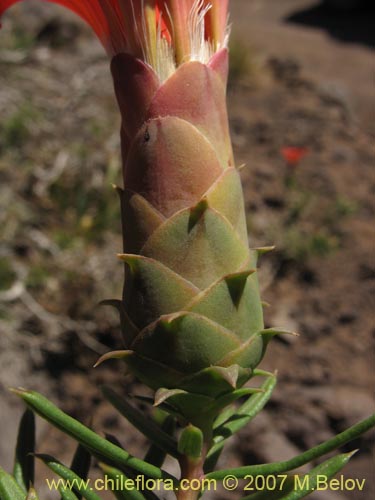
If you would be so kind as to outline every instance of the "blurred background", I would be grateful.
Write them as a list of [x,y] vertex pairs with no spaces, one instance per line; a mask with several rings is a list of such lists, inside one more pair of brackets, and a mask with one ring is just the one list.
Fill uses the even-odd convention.
[[[231,442],[219,465],[225,467],[285,459],[343,430],[374,411],[374,243],[374,49],[374,2],[341,0],[231,0],[231,65],[228,95],[231,131],[237,162],[242,168],[251,246],[276,244],[276,250],[262,259],[260,277],[264,299],[272,305],[266,309],[266,323],[298,331],[302,336],[278,339],[271,346],[261,367],[279,371],[279,384],[267,409]],[[8,391],[9,386],[22,386],[41,391],[66,411],[85,422],[94,415],[94,427],[117,435],[130,452],[143,456],[144,440],[103,402],[98,386],[108,382],[125,392],[143,391],[116,361],[91,369],[99,354],[121,346],[117,315],[96,305],[101,299],[121,296],[122,267],[114,255],[122,250],[118,200],[111,184],[120,183],[119,120],[106,55],[88,27],[61,8],[33,0],[15,6],[4,16],[0,39],[0,424],[3,438],[0,444],[0,464],[11,466],[15,434],[22,406]],[[319,492],[310,497],[319,500],[369,500],[375,496],[371,434],[344,449],[362,449],[345,470],[345,477],[367,479],[364,492]],[[38,419],[38,450],[56,455],[69,463],[74,444]],[[228,498],[228,493],[213,495],[213,499]],[[43,499],[55,498],[45,491]]]

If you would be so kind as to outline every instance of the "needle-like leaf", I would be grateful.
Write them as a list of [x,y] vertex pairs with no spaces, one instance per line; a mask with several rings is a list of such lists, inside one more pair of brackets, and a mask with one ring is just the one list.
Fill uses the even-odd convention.
[[324,483],[335,475],[345,466],[356,451],[348,453],[342,454],[333,457],[320,464],[308,473],[302,476],[297,475],[288,477],[288,481],[283,482],[282,491],[275,491],[271,492],[267,490],[260,491],[254,494],[242,498],[242,500],[298,500],[308,495],[317,489],[319,477],[324,479]]
[[324,455],[355,439],[375,426],[375,414],[371,416],[325,442],[320,444],[301,454],[291,459],[286,461],[242,467],[233,469],[222,470],[209,473],[206,477],[212,479],[221,480],[227,475],[232,475],[238,478],[242,478],[248,475],[266,475],[282,473],[295,469]]
[[25,500],[25,493],[22,489],[17,483],[13,476],[12,476],[6,472],[0,467],[0,496],[1,500]]
[[[144,458],[145,461],[154,465],[158,467],[162,466],[166,457],[166,453],[157,446],[153,444],[150,447],[147,453]],[[175,419],[170,415],[166,417],[161,425],[162,430],[172,437],[175,429]]]
[[111,388],[104,386],[102,389],[103,394],[114,407],[132,424],[154,444],[167,453],[176,458],[178,458],[177,444],[173,438],[162,430],[162,428],[132,405],[124,398],[115,393]]
[[129,453],[101,437],[90,429],[63,412],[59,409],[45,397],[34,391],[28,391],[24,389],[13,389],[13,392],[22,398],[30,408],[63,432],[72,437],[90,451],[93,455],[98,456],[98,454],[103,461],[103,457],[117,464],[117,468],[125,467],[129,467],[153,479],[157,479],[177,481],[173,476],[158,468],[130,455]]
[[145,500],[145,496],[141,492],[137,490],[135,481],[127,476],[121,471],[113,467],[109,466],[105,464],[99,464],[104,473],[106,478],[113,482],[114,487],[112,491],[115,496],[117,500]]
[[78,498],[73,492],[73,491],[67,488],[60,487],[58,489],[61,496],[62,500],[78,500]]
[[35,443],[35,418],[33,413],[30,409],[26,409],[21,419],[18,431],[14,465],[13,472],[13,476],[20,487],[26,492],[29,490],[30,485],[34,483],[34,459],[33,455]]
[[[88,475],[91,463],[91,455],[83,445],[79,444],[78,445],[74,455],[70,468],[74,472],[83,479],[86,479]],[[77,498],[81,500],[82,497],[79,495]]]
[[316,489],[319,476],[323,476],[325,481],[331,478],[344,467],[356,451],[348,453],[339,455],[327,460],[315,468],[308,474],[304,477],[308,477],[307,485],[299,490],[295,489],[284,497],[283,496],[283,500],[298,500],[308,495]]
[[90,481],[82,478],[51,456],[43,454],[35,454],[36,458],[42,460],[45,465],[56,474],[66,481],[67,487],[66,485],[65,491],[71,488],[75,493],[79,493],[84,499],[89,500],[101,500],[101,498],[94,492],[92,487],[90,487]]
[[277,382],[276,375],[270,375],[261,387],[263,391],[252,395],[244,404],[237,409],[232,407],[225,412],[223,416],[219,416],[215,423],[214,438],[214,443],[209,452],[205,464],[205,472],[211,472],[215,466],[223,448],[226,440],[241,429],[261,411],[271,396]]

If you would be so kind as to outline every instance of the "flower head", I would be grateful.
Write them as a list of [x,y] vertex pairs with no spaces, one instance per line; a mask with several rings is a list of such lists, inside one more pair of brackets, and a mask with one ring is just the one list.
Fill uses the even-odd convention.
[[[68,8],[80,16],[91,26],[111,58],[120,53],[127,53],[141,59],[152,67],[163,81],[182,63],[191,60],[207,63],[212,55],[227,44],[227,20],[228,0],[70,0],[45,0]],[[0,0],[0,16],[12,5],[21,0]]]

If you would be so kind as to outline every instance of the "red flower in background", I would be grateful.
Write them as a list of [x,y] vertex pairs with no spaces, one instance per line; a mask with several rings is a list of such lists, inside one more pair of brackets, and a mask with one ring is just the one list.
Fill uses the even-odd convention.
[[285,146],[287,147],[282,147],[280,151],[284,159],[289,166],[293,167],[297,166],[302,159],[304,157],[307,155],[309,151],[307,147],[289,146]]

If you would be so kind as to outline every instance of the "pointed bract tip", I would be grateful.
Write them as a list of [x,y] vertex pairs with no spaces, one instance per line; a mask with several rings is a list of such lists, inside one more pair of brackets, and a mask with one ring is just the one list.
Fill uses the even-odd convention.
[[360,448],[356,449],[352,451],[347,453],[347,455],[349,459],[356,454],[358,454],[356,453],[360,450],[358,449]]
[[188,225],[189,226],[189,230],[190,232],[197,223],[205,212],[209,207],[208,201],[206,197],[203,197],[195,206],[190,209],[190,213]]
[[117,254],[117,256],[119,259],[125,261],[125,262],[130,264],[131,263],[138,262],[141,258],[142,260],[142,256],[136,254],[128,253],[121,253]]
[[246,387],[242,389],[239,389],[242,391],[244,396],[247,395],[262,393],[266,392],[265,391],[265,390],[261,388],[256,388]]
[[225,276],[225,279],[228,289],[230,295],[234,305],[238,307],[243,295],[247,281],[250,275],[254,274],[256,271],[256,269],[251,269],[235,273]]
[[183,394],[187,394],[187,392],[181,389],[170,389],[162,388],[158,390],[157,390],[155,394],[154,401],[154,406],[156,407],[160,405],[166,401],[168,399],[173,396]]
[[246,278],[253,274],[257,272],[257,270],[256,268],[252,268],[245,271],[241,271],[237,273],[235,273],[231,276],[243,277],[247,277]]
[[16,387],[18,388],[10,387],[9,386],[8,390],[13,393],[19,396],[21,396],[25,394],[32,392],[22,387]]
[[275,372],[271,372],[266,370],[259,369],[255,369],[253,372],[254,377],[255,376],[259,376],[270,377],[277,375],[276,374]]
[[222,379],[226,381],[231,387],[235,389],[237,387],[237,383],[239,375],[239,365],[233,365],[226,368],[222,367],[215,367],[215,371],[222,377]]
[[133,272],[137,269],[139,262],[142,257],[138,255],[134,254],[126,253],[121,253],[123,254],[118,254],[117,257],[122,261],[129,265],[129,266]]
[[49,462],[54,461],[52,462],[57,462],[57,460],[53,457],[50,455],[43,453],[34,453],[34,457],[38,459],[43,461],[44,462]]
[[272,336],[281,335],[289,335],[297,337],[301,336],[296,332],[283,329],[283,328],[274,327],[272,328],[265,329],[259,332],[260,335],[268,335]]
[[258,251],[256,252],[260,255],[262,255],[271,251],[275,250],[275,245],[270,245],[272,246],[267,246],[254,248],[251,250]]
[[127,357],[133,353],[133,351],[127,350],[120,350],[116,351],[112,351],[105,354],[101,356],[98,360],[93,366],[95,368],[104,362],[110,359],[122,359]]
[[241,283],[246,282],[247,278],[251,275],[257,272],[257,268],[253,268],[225,275],[222,279],[221,277],[220,281],[225,280],[228,285],[243,282]]
[[175,321],[186,316],[188,314],[185,312],[177,312],[166,315],[162,315],[160,318],[160,319],[159,323],[164,326],[168,326],[172,325]]

